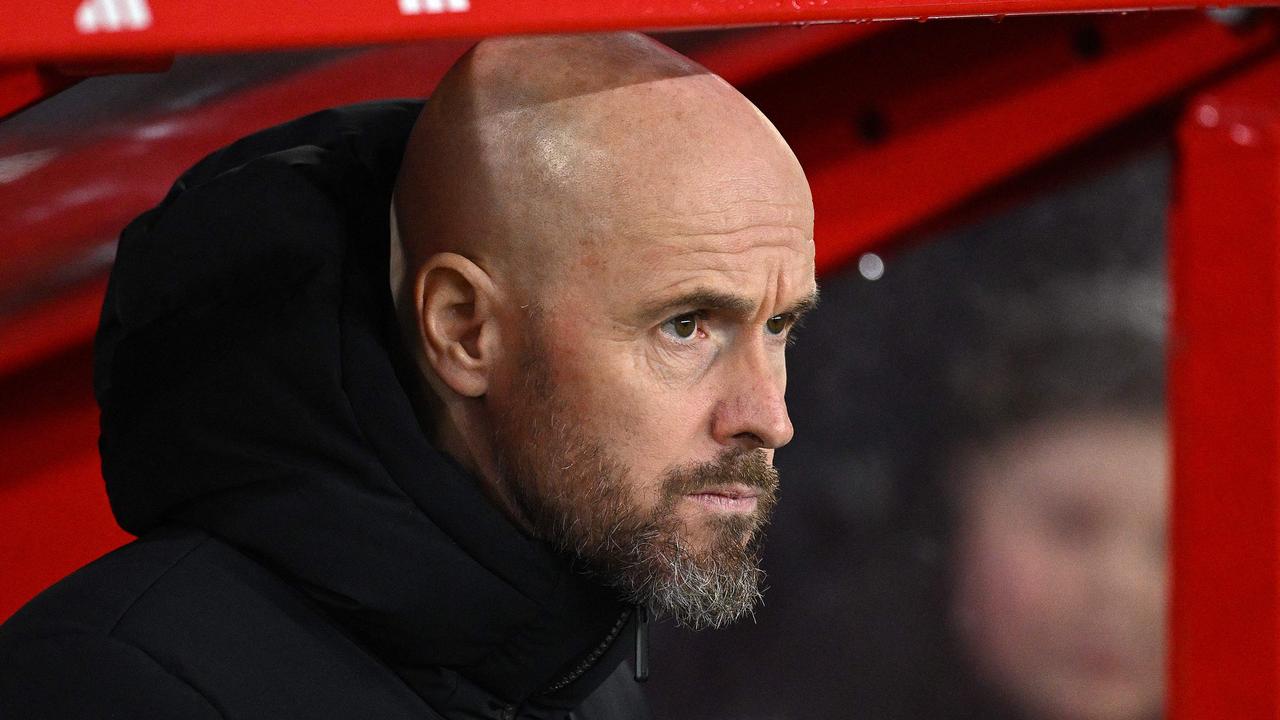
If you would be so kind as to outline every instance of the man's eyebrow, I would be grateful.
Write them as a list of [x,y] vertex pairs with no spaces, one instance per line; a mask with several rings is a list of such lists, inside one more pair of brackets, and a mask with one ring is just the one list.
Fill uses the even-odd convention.
[[[697,288],[681,295],[656,301],[646,306],[643,311],[645,317],[662,317],[679,310],[703,310],[718,311],[747,318],[756,312],[757,306],[755,301],[747,297],[705,288]],[[792,314],[798,318],[813,308],[819,299],[817,289],[778,314]]]
[[819,301],[819,291],[816,287],[809,295],[793,304],[782,313],[785,314],[790,313],[797,321],[816,307]]
[[645,306],[643,312],[646,317],[660,317],[679,310],[715,310],[743,316],[748,316],[754,312],[756,306],[755,302],[746,297],[704,288],[697,288],[680,295],[658,300]]

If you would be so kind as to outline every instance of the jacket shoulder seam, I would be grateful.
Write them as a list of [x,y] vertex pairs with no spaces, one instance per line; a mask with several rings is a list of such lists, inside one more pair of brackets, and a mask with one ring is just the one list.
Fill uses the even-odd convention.
[[152,578],[145,588],[138,592],[106,630],[105,635],[121,642],[126,642],[116,636],[116,631],[119,626],[139,602],[151,592],[158,583],[166,577],[168,573],[194,552],[208,542],[210,538],[206,536],[176,558]]

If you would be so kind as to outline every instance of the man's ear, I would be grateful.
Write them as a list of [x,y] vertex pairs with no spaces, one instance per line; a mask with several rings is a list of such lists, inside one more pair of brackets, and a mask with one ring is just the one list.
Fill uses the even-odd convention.
[[487,392],[497,353],[500,347],[496,288],[490,276],[471,260],[453,252],[433,255],[420,269],[416,279],[415,296],[425,358],[441,382],[458,394],[467,397],[480,397]]

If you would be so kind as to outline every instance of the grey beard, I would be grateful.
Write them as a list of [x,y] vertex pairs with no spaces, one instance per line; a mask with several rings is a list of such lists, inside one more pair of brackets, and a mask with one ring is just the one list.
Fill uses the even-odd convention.
[[[647,607],[658,617],[671,617],[679,625],[697,629],[720,627],[751,613],[760,600],[763,577],[757,550],[761,531],[776,500],[777,474],[762,450],[732,449],[713,462],[670,469],[662,481],[659,506],[647,511],[636,506],[629,469],[568,416],[558,398],[535,331],[522,363],[524,391],[514,393],[515,405],[496,416],[493,445],[498,451],[500,478],[507,493],[538,537],[552,543],[578,566],[621,593],[626,601]],[[681,537],[682,524],[674,509],[684,495],[720,483],[740,483],[759,490],[756,511],[751,515],[708,519],[715,523],[712,542],[702,551],[693,551]]]
[[[759,452],[731,452],[717,462],[670,472],[663,482],[664,501],[650,513],[642,514],[631,505],[625,471],[600,448],[578,443],[573,465],[562,472],[583,471],[574,482],[561,476],[561,491],[536,499],[525,496],[521,502],[542,536],[574,559],[575,563],[620,592],[629,603],[647,606],[658,617],[671,617],[678,625],[697,630],[722,627],[751,614],[762,598],[763,573],[758,555],[762,527],[775,501],[776,473]],[[716,519],[711,546],[699,552],[688,547],[681,535],[681,524],[674,507],[684,493],[722,482],[741,482],[761,490],[755,515]]]
[[730,559],[715,557],[696,558],[677,538],[665,542],[650,532],[628,553],[637,560],[622,567],[618,577],[613,578],[611,585],[625,592],[629,602],[649,607],[656,617],[671,617],[678,625],[696,630],[722,627],[754,613],[754,609],[761,600],[764,575],[753,547],[739,548]]

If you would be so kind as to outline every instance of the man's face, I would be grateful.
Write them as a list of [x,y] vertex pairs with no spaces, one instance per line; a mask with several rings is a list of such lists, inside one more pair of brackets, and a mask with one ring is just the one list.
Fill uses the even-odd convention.
[[785,406],[785,351],[796,317],[812,303],[815,290],[808,187],[750,182],[723,182],[667,198],[645,212],[617,212],[608,229],[615,242],[582,245],[586,250],[570,261],[533,307],[515,315],[525,327],[523,350],[494,400],[495,444],[514,498],[540,534],[573,553],[631,597],[694,627],[722,625],[753,608],[761,576],[754,547],[777,494],[772,450],[791,440],[792,428]]

